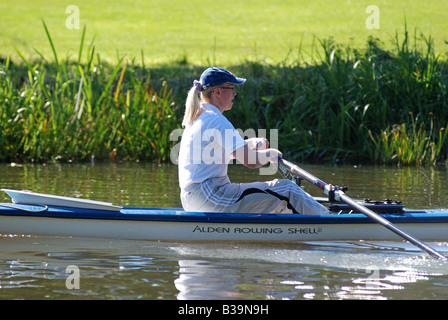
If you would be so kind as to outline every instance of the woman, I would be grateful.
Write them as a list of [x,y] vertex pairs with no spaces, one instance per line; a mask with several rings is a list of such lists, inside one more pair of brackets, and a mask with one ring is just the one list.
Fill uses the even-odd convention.
[[281,155],[280,151],[268,147],[268,142],[265,138],[243,140],[233,126],[222,113],[231,109],[236,95],[235,86],[244,84],[246,79],[236,77],[226,69],[211,67],[204,71],[199,81],[195,80],[193,86],[188,94],[185,113],[182,125],[186,128],[182,137],[179,155],[179,183],[181,190],[181,199],[184,209],[188,211],[250,213],[284,213],[323,214],[329,212],[326,208],[317,202],[294,183],[288,179],[283,179],[264,182],[242,183],[231,183],[227,175],[228,163],[235,158],[245,166],[251,168],[258,168],[269,162],[276,162]]

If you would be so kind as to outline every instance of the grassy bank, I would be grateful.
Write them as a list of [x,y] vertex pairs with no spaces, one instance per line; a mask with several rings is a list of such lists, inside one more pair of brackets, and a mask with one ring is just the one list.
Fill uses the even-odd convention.
[[[433,38],[405,30],[393,39],[394,48],[388,50],[380,40],[370,39],[364,46],[355,49],[343,46],[331,40],[315,40],[315,55],[305,61],[301,54],[285,57],[284,63],[272,64],[254,60],[228,66],[231,71],[248,79],[247,83],[241,88],[233,110],[226,115],[239,129],[279,129],[279,147],[288,158],[296,160],[361,161],[400,164],[433,164],[445,161],[448,151],[445,128],[448,120],[448,97],[447,93],[448,61],[435,54]],[[108,159],[169,161],[171,147],[177,142],[170,141],[169,134],[180,126],[186,93],[193,82],[207,65],[193,65],[184,60],[150,66],[143,53],[135,58],[118,56],[116,65],[106,62],[95,48],[95,43],[86,41],[85,28],[74,59],[61,59],[54,45],[49,30],[45,29],[52,56],[41,54],[39,59],[30,61],[18,50],[19,59],[4,58],[0,65],[0,161],[86,161],[93,156],[98,160]]]
[[[322,39],[333,37],[341,44],[354,47],[362,47],[370,35],[385,41],[386,49],[391,49],[390,38],[398,30],[402,34],[405,19],[411,31],[416,27],[426,34],[437,36],[435,42],[437,50],[444,54],[448,38],[447,1],[426,0],[424,4],[417,0],[378,0],[374,2],[367,0],[350,1],[346,0],[230,0],[226,2],[201,0],[173,0],[169,1],[151,0],[116,1],[112,0],[78,0],[70,2],[53,0],[1,0],[0,10],[3,14],[0,23],[0,53],[17,59],[16,47],[28,59],[38,57],[34,49],[40,50],[50,60],[52,53],[42,29],[41,19],[45,20],[61,57],[68,56],[76,58],[83,26],[87,24],[89,32],[88,43],[95,34],[95,45],[103,60],[113,64],[117,62],[117,54],[127,53],[129,57],[140,57],[142,49],[146,61],[163,63],[186,58],[193,64],[205,64],[209,62],[221,65],[240,64],[249,59],[253,61],[265,61],[276,64],[290,52],[312,53],[314,37]],[[365,24],[370,15],[366,10],[372,3],[378,7],[380,16],[380,29],[368,29]],[[79,29],[69,29],[67,22],[72,23],[71,17],[72,11],[66,11],[70,4],[78,7]]]

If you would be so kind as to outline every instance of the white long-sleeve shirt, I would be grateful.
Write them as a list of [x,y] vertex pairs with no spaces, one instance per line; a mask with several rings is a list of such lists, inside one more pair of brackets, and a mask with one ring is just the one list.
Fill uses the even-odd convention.
[[186,189],[189,185],[203,182],[211,178],[227,176],[228,163],[232,158],[232,153],[247,144],[234,127],[222,113],[218,108],[210,104],[202,103],[200,113],[198,117],[190,127],[186,128],[183,134],[180,146],[178,163],[179,183],[181,189]]

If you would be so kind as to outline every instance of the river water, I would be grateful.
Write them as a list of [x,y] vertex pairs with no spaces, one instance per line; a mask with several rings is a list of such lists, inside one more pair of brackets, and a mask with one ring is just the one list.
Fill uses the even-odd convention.
[[[161,299],[168,300],[197,299],[274,300],[401,299],[448,299],[448,263],[437,261],[406,242],[334,241],[319,241],[282,244],[242,243],[194,243],[38,237],[27,235],[0,235],[0,299]],[[180,206],[176,165],[169,164],[159,165],[151,163],[97,163],[89,164],[15,165],[0,163],[0,188],[25,190],[111,202],[123,206]],[[353,198],[386,199],[401,200],[409,208],[448,208],[448,196],[445,187],[448,176],[447,167],[407,168],[366,166],[302,165],[301,167],[326,182],[350,187],[347,194]],[[260,175],[259,170],[251,170],[235,165],[229,168],[230,180],[237,182],[267,180],[280,177]],[[448,242],[428,243],[442,253],[448,256]],[[303,181],[303,188],[312,195],[323,196],[319,189]],[[9,196],[1,192],[0,202],[10,202]]]

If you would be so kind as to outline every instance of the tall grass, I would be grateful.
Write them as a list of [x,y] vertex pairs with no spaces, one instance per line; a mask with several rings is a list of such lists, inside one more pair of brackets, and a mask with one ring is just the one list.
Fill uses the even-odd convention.
[[411,116],[410,124],[397,124],[387,128],[381,134],[374,136],[369,132],[376,147],[375,153],[375,157],[377,161],[389,164],[392,163],[397,163],[400,165],[408,165],[415,164],[419,165],[426,164],[436,164],[439,158],[441,152],[444,147],[448,130],[441,128],[435,133],[432,125],[429,131],[425,131],[423,122],[418,125]]
[[[420,164],[445,162],[448,150],[445,128],[448,120],[448,62],[436,55],[432,39],[416,32],[412,38],[406,30],[403,36],[397,35],[393,40],[396,49],[389,51],[384,50],[379,40],[370,38],[365,48],[348,48],[340,46],[331,39],[315,42],[318,46],[314,52],[312,64],[300,59],[293,59],[282,65],[273,67],[248,64],[240,68],[244,75],[254,76],[253,84],[241,89],[243,106],[258,106],[255,110],[236,112],[231,116],[236,122],[247,114],[258,114],[256,125],[281,128],[280,147],[289,157],[305,160],[361,161],[401,164]],[[388,135],[397,133],[396,125],[401,126],[400,137],[408,141],[401,151],[387,143],[380,142],[384,133]],[[407,161],[400,160],[399,152],[407,153]]]
[[43,56],[40,61],[34,62],[29,61],[18,52],[26,67],[15,65],[8,59],[4,62],[0,85],[0,160],[17,161],[32,160],[42,162],[60,160],[78,160],[115,158],[128,159],[143,159],[165,161],[169,155],[170,143],[168,135],[178,124],[174,111],[175,102],[168,87],[167,81],[152,81],[150,71],[136,66],[135,62],[126,65],[123,57],[119,57],[117,65],[111,67],[103,61],[92,43],[87,48],[88,63],[84,65],[80,64],[85,38],[85,27],[80,45],[79,56],[76,63],[68,59],[62,60],[58,55],[46,25],[43,22],[54,56],[54,63],[49,63]]
[[[401,164],[432,164],[446,161],[448,150],[445,130],[448,119],[448,64],[445,58],[435,55],[433,39],[415,32],[412,38],[407,31],[402,35],[395,35],[393,50],[386,51],[379,40],[371,38],[364,48],[349,48],[338,45],[333,39],[316,40],[312,55],[302,51],[292,52],[281,62],[275,65],[257,61],[246,61],[238,65],[226,67],[249,80],[240,89],[232,111],[225,114],[238,129],[279,129],[279,147],[287,158],[306,161],[356,161]],[[0,161],[57,161],[99,159],[149,160],[168,161],[171,147],[178,141],[170,141],[169,134],[180,125],[187,91],[206,66],[190,65],[186,56],[180,61],[169,64],[147,67],[142,55],[140,59],[117,56],[117,64],[107,64],[95,50],[94,42],[86,43],[84,28],[78,56],[73,60],[60,58],[49,30],[43,25],[53,52],[52,62],[42,55],[38,61],[29,61],[21,54],[22,64],[6,58],[0,63]]]

